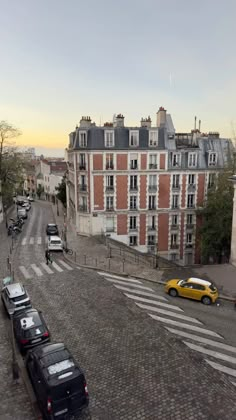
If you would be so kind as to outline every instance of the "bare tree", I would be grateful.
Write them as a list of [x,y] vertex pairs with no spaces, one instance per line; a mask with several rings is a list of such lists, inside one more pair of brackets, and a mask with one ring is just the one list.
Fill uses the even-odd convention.
[[4,157],[4,155],[8,155],[9,153],[9,148],[13,147],[12,140],[22,134],[21,133],[17,128],[16,128],[10,124],[3,120],[1,121],[0,122],[0,182],[2,178],[2,164]]

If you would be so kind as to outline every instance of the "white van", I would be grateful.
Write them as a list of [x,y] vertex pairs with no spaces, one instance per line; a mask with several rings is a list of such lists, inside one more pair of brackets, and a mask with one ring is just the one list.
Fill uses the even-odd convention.
[[59,236],[49,236],[48,239],[48,250],[51,251],[63,251],[63,242]]

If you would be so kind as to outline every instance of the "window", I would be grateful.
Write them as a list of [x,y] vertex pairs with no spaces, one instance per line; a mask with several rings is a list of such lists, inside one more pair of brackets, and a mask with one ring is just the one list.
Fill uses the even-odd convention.
[[187,199],[187,207],[190,208],[194,208],[195,206],[195,198],[194,194],[188,194]]
[[79,199],[79,209],[82,211],[87,211],[87,198],[82,196],[80,196]]
[[135,216],[131,216],[129,220],[129,229],[132,230],[136,230],[137,228],[137,217]]
[[157,189],[157,176],[155,175],[149,175],[149,191],[156,191]]
[[217,154],[214,152],[210,152],[208,158],[208,165],[211,166],[215,166],[217,162]]
[[132,153],[130,157],[130,168],[133,169],[138,169],[138,154],[136,154]]
[[130,236],[129,239],[129,245],[132,246],[137,246],[137,236]]
[[107,217],[106,220],[106,231],[109,232],[114,232],[114,217]]
[[158,144],[158,132],[157,130],[155,131],[149,131],[149,146],[152,147],[156,147]]
[[114,168],[113,159],[113,154],[106,154],[106,169],[112,169]]
[[214,186],[216,178],[216,174],[215,173],[211,173],[209,174],[208,183],[208,188],[212,188]]
[[192,234],[191,233],[187,233],[186,238],[186,244],[188,245],[192,245]]
[[193,223],[193,215],[191,214],[187,214],[187,225],[192,225]]
[[130,146],[137,147],[139,144],[139,132],[137,131],[130,130],[129,135],[129,142]]
[[188,156],[188,166],[191,167],[196,167],[197,165],[197,154],[195,153],[189,153]]
[[171,234],[171,248],[176,248],[177,246],[177,234]]
[[173,226],[177,226],[178,224],[178,215],[174,214],[173,216],[172,214],[172,224]]
[[150,195],[149,198],[149,210],[155,210],[156,208],[156,196],[152,195]]
[[175,194],[172,196],[172,208],[178,208],[179,206],[179,196]]
[[107,196],[106,199],[106,209],[109,210],[113,210],[114,208],[114,197],[112,196]]
[[148,216],[148,230],[155,230],[156,228],[155,216]]
[[130,190],[136,190],[138,189],[137,182],[137,175],[133,175],[131,176],[130,177]]
[[188,177],[188,185],[195,185],[195,175],[193,174],[189,174]]
[[112,130],[105,130],[105,147],[114,147],[114,131]]
[[82,152],[79,156],[79,169],[81,170],[85,170],[86,168],[85,158],[85,154],[83,153]]
[[113,191],[114,189],[114,179],[113,175],[110,175],[106,176],[106,190],[109,191]]
[[180,167],[180,165],[181,155],[178,153],[173,153],[172,156],[172,166],[175,167]]
[[87,133],[84,131],[80,131],[79,134],[79,143],[80,147],[87,147]]
[[179,174],[175,174],[174,176],[173,174],[172,187],[175,188],[180,188],[180,176]]
[[149,246],[154,245],[155,245],[155,235],[148,235],[148,244]]
[[137,208],[137,196],[130,196],[130,210],[136,210]]
[[80,178],[80,191],[85,191],[87,190],[86,181],[86,177],[85,175],[81,175]]
[[157,155],[155,154],[150,154],[149,157],[149,169],[157,169]]

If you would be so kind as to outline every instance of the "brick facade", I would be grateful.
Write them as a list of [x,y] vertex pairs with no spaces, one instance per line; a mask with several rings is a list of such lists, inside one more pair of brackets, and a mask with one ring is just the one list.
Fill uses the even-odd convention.
[[140,204],[140,209],[146,209],[146,190],[147,176],[145,175],[141,175],[140,178],[140,201],[139,206]]
[[127,166],[128,158],[127,154],[119,154],[118,152],[117,157],[117,170],[127,170]]
[[103,186],[103,176],[101,175],[94,175],[94,209],[97,210],[104,210],[104,203]]
[[159,209],[165,208],[169,208],[170,202],[170,180],[171,176],[168,174],[162,174],[160,175],[159,176],[159,196],[158,205]]
[[146,214],[140,214],[140,230],[139,239],[140,245],[145,245],[146,239]]
[[126,175],[117,175],[116,180],[116,206],[118,210],[121,209],[127,209],[128,207],[128,176]]
[[96,170],[102,170],[103,168],[103,154],[94,154],[93,157],[93,169]]
[[117,234],[120,235],[126,235],[127,233],[127,215],[125,214],[118,214],[117,217]]
[[168,250],[168,230],[169,218],[169,214],[167,213],[160,213],[158,216],[158,251],[162,252]]

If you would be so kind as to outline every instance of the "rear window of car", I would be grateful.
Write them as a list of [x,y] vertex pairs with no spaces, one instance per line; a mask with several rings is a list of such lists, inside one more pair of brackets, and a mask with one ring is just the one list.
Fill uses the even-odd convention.
[[20,319],[20,323],[21,327],[24,332],[24,337],[29,338],[39,335],[45,332],[45,328],[40,317],[38,313],[36,313],[31,316],[29,316]]
[[51,240],[51,242],[49,243],[57,245],[61,245],[61,240]]
[[55,374],[60,373],[74,366],[76,366],[75,365],[72,359],[67,359],[60,362],[58,362],[52,365],[48,366],[48,372],[50,375],[54,375]]
[[27,296],[28,295],[24,294],[23,295],[12,298],[10,299],[14,302],[18,302],[27,298]]
[[215,291],[218,289],[212,284],[210,284],[209,287],[211,291]]

